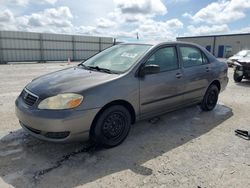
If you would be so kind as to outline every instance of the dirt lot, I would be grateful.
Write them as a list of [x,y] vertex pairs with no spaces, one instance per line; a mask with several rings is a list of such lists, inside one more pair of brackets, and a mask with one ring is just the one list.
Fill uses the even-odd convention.
[[88,143],[57,144],[49,143],[37,140],[24,133],[20,127],[14,112],[14,101],[24,86],[35,77],[50,72],[68,67],[64,62],[55,64],[0,65],[0,176],[0,187],[74,187],[197,187],[250,187],[250,141],[234,136],[234,129],[243,128],[250,130],[250,81],[245,81],[236,85],[232,80],[232,69],[229,70],[230,81],[226,91],[220,95],[219,104],[213,112],[203,112],[196,106],[173,112],[150,121],[144,121],[136,123],[126,141],[121,145],[115,148],[107,150],[98,148]]

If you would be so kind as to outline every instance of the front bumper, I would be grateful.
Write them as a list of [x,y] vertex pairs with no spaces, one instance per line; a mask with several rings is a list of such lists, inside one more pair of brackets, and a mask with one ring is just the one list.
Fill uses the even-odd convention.
[[234,66],[234,70],[235,74],[237,74],[239,76],[243,76],[247,78],[250,78],[250,66],[248,65],[249,66],[243,65],[245,66],[242,65],[240,66]]
[[16,114],[19,120],[22,127],[33,136],[43,140],[56,142],[81,141],[88,139],[89,135],[89,131],[92,123],[96,115],[100,109],[99,108],[81,111],[75,109],[67,110],[41,110],[31,107],[24,103],[21,97],[18,97],[16,101]]

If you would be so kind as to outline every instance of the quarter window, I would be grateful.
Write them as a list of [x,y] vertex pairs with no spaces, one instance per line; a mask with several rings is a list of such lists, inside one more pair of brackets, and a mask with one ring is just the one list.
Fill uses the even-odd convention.
[[208,58],[207,57],[203,52],[202,54],[203,60],[203,64],[208,64],[209,62]]
[[157,65],[160,67],[160,71],[166,71],[178,69],[178,62],[177,55],[175,47],[166,47],[158,50],[150,57],[146,63],[146,65],[152,64]]
[[[205,64],[204,59],[205,61],[205,57],[204,56],[199,49],[191,47],[180,47],[182,62],[183,60],[183,66],[186,68],[194,66],[198,66],[199,65]],[[207,59],[206,60],[207,62]]]

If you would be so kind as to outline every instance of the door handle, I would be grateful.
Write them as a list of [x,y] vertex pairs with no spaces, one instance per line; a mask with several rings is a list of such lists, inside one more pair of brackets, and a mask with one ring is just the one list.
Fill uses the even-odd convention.
[[177,79],[179,79],[183,76],[182,75],[181,73],[177,73],[176,76]]
[[206,67],[206,72],[209,72],[211,69],[208,67]]

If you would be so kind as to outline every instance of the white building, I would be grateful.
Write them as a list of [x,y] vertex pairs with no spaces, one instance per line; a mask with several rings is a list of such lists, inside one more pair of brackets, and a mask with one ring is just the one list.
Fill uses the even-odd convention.
[[227,57],[231,56],[244,49],[250,49],[250,33],[245,33],[243,34],[237,34],[217,35],[200,36],[184,37],[179,37],[178,36],[177,41],[184,41],[189,42],[196,43],[204,47],[213,54],[217,57]]

